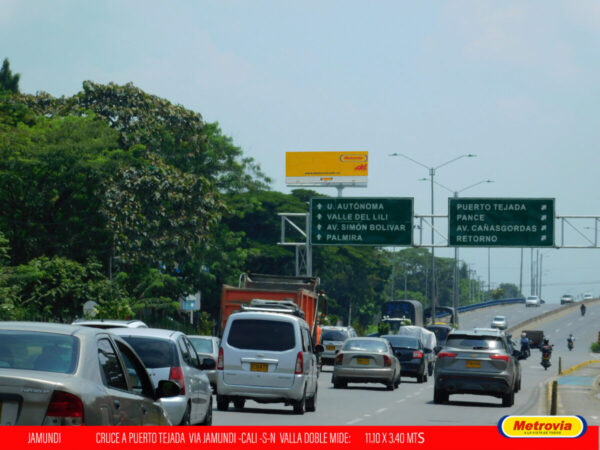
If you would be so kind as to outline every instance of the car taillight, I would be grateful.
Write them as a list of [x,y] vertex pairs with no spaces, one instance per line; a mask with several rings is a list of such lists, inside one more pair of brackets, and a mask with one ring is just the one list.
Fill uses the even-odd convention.
[[43,425],[84,425],[84,410],[83,403],[80,398],[72,394],[57,390],[53,392],[43,423]]
[[509,356],[507,355],[497,354],[494,354],[490,355],[490,358],[494,360],[502,360],[508,363],[509,361]]
[[185,395],[185,382],[184,380],[182,368],[179,366],[174,366],[176,367],[171,367],[169,375],[169,380],[176,382],[177,382],[181,389],[180,395]]
[[343,362],[343,355],[342,353],[338,353],[336,356],[335,360],[335,364],[337,365],[341,365]]
[[297,356],[295,370],[295,374],[303,374],[303,356],[302,352],[299,352]]
[[423,356],[423,352],[419,350],[415,350],[414,352],[413,350],[413,359],[421,359]]
[[387,355],[383,355],[384,365],[384,367],[391,367],[392,363],[391,358],[388,356]]
[[219,349],[217,364],[216,369],[219,370],[223,370],[224,368],[224,362],[223,349],[221,346]]
[[437,357],[439,359],[446,357],[451,358],[453,358],[458,356],[458,354],[453,352],[440,352]]

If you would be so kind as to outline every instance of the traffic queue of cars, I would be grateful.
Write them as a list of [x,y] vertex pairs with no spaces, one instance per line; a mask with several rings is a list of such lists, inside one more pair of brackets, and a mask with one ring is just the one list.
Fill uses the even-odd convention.
[[[263,403],[281,403],[292,406],[294,414],[316,411],[318,397],[319,357],[326,350],[322,343],[315,343],[301,310],[292,303],[278,302],[276,307],[266,304],[250,305],[228,319],[221,339],[205,336],[187,336],[181,332],[149,328],[140,321],[80,321],[72,325],[28,322],[0,322],[0,397],[1,425],[212,425],[212,390],[215,389],[217,410],[243,409],[247,400]],[[507,325],[496,320],[492,328],[478,328],[471,330],[437,330],[445,339],[442,346],[424,342],[422,336],[435,335],[432,331],[391,334],[375,337],[360,337],[350,328],[330,327],[323,331],[322,339],[333,353],[332,385],[334,389],[347,388],[349,383],[380,383],[392,391],[400,385],[402,376],[415,378],[418,383],[426,382],[428,375],[434,378],[434,403],[444,403],[454,394],[492,395],[501,398],[503,406],[513,406],[515,393],[521,388],[521,372],[519,360],[524,358],[503,330]]]

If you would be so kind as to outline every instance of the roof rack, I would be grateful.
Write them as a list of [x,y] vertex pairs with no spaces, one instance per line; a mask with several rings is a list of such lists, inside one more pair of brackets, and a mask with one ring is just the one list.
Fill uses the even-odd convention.
[[254,299],[247,305],[241,305],[241,311],[246,312],[271,312],[291,314],[304,319],[306,314],[291,300],[274,300]]

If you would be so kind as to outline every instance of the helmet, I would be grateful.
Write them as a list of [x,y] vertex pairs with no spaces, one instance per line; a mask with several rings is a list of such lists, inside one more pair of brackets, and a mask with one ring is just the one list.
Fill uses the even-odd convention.
[[543,344],[547,345],[548,343],[549,345],[549,340],[548,338],[544,338],[543,340]]
[[526,337],[526,333],[524,331],[521,335],[522,337]]

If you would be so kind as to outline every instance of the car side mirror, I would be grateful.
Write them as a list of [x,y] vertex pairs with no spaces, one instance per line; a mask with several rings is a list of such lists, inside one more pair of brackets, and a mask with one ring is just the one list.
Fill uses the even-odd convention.
[[211,370],[215,369],[216,365],[215,361],[211,358],[204,358],[202,361],[201,365],[200,363],[200,369],[203,370]]
[[156,392],[156,399],[172,397],[177,396],[181,394],[181,390],[180,386],[176,383],[170,380],[160,380]]
[[340,350],[338,349],[336,349],[335,352],[335,354],[338,354]]
[[316,344],[314,348],[315,353],[319,354],[320,353],[324,352],[324,348],[322,344]]
[[435,346],[434,349],[434,351],[436,355],[441,351],[442,347],[438,345],[439,346]]

